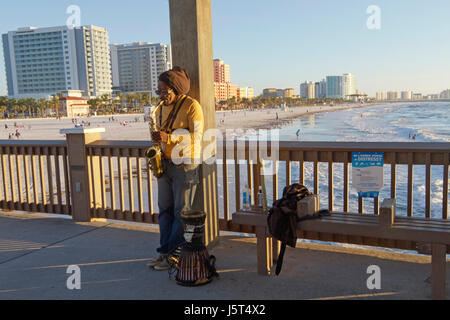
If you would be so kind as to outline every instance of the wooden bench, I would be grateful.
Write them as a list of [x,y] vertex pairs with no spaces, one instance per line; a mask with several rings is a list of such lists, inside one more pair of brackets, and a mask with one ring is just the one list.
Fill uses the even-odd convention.
[[[328,216],[313,220],[305,220],[298,223],[297,229],[303,231],[322,232],[352,236],[362,236],[379,238],[391,240],[406,240],[426,244],[430,244],[431,248],[432,263],[431,292],[432,299],[445,299],[446,265],[446,259],[447,245],[450,245],[450,221],[439,219],[430,219],[407,217],[395,217],[395,199],[385,199],[381,206],[379,215],[335,212]],[[272,269],[276,260],[273,251],[273,240],[268,231],[267,222],[267,215],[257,211],[237,212],[232,215],[232,223],[237,224],[254,226],[257,239],[257,266],[258,274],[265,275],[272,274]],[[299,200],[297,214],[300,216],[317,212],[318,204],[318,196],[316,196]]]

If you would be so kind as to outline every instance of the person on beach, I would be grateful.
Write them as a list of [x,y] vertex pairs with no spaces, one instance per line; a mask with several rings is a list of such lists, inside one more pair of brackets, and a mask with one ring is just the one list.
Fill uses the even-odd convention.
[[183,68],[176,66],[172,69],[159,75],[157,92],[163,104],[156,112],[156,132],[152,132],[152,141],[161,144],[164,173],[157,181],[158,185],[158,198],[159,216],[158,220],[160,232],[160,245],[157,249],[158,255],[150,260],[148,266],[156,270],[166,270],[170,268],[167,257],[184,242],[184,234],[183,225],[180,219],[180,213],[191,208],[199,181],[199,176],[202,134],[203,136],[204,119],[202,109],[198,101],[188,95],[190,88],[190,77]]

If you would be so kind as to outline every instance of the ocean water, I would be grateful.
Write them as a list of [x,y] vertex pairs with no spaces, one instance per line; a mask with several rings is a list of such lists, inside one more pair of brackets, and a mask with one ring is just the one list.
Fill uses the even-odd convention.
[[[355,109],[305,115],[281,127],[279,132],[281,141],[317,141],[368,142],[450,142],[450,103],[437,102],[425,103],[405,103],[381,105]],[[443,181],[443,166],[431,166],[431,218],[442,218],[443,185],[449,181]],[[425,217],[425,166],[415,165],[413,172],[413,215],[417,217]],[[407,165],[397,165],[396,194],[397,215],[405,216],[407,200]],[[343,210],[343,164],[335,163],[333,169],[334,210]],[[319,163],[319,187],[320,209],[328,208],[328,163]],[[383,199],[390,197],[390,165],[384,165],[384,187],[380,194],[380,206]],[[351,188],[351,165],[348,172],[350,181],[349,210],[354,212],[358,211],[358,199],[356,191]],[[305,163],[304,171],[305,175],[305,184],[309,190],[313,190],[313,163]],[[229,182],[230,213],[234,208],[234,171],[233,166],[229,166]],[[278,198],[282,193],[283,188],[286,184],[285,173],[285,162],[279,162]],[[219,209],[223,212],[222,176],[221,178],[222,166],[218,167],[219,194]],[[266,182],[269,205],[275,200],[272,189],[272,176],[266,176]],[[291,182],[299,181],[299,164],[291,161]],[[364,198],[364,213],[373,213],[373,199]],[[247,179],[246,166],[241,166],[241,183]],[[295,134],[300,129],[300,137]],[[415,140],[411,139],[415,134]]]
[[388,104],[352,110],[344,110],[335,112],[317,113],[299,118],[291,124],[281,129],[280,134],[281,140],[297,140],[296,131],[301,129],[301,141],[362,141],[366,142],[383,141],[410,142],[409,134],[417,136],[414,141],[429,142],[450,142],[450,102],[435,102],[433,103],[416,103]]

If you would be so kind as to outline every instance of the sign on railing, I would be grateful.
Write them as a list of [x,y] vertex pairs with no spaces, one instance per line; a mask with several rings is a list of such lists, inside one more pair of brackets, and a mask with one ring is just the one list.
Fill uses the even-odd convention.
[[384,152],[352,152],[352,186],[358,193],[358,198],[377,198],[384,185],[383,174]]

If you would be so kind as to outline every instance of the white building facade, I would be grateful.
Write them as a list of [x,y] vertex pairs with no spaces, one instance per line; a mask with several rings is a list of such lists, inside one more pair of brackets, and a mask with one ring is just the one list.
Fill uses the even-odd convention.
[[450,89],[449,89],[442,91],[439,96],[440,99],[450,99]]
[[387,93],[384,91],[380,92],[376,92],[376,100],[378,101],[382,101],[387,100]]
[[315,98],[315,95],[316,83],[311,81],[306,81],[300,85],[300,97],[303,98],[311,99]]
[[412,100],[413,92],[411,91],[402,91],[401,94],[401,99],[404,100]]
[[241,88],[237,88],[237,97],[238,99],[242,99],[245,98],[250,99],[254,98],[254,91],[252,87],[239,87]]
[[387,100],[397,100],[398,98],[398,92],[390,91],[388,92],[387,93]]
[[355,79],[355,78],[352,74],[348,73],[349,74],[343,74],[342,79],[342,90],[343,98],[347,100],[353,99],[352,98],[350,95],[356,94]]
[[142,42],[136,42],[136,43],[117,45],[114,44],[110,45],[111,63],[111,70],[113,86],[124,92],[147,92],[155,96],[158,88],[158,78],[160,74],[172,68],[172,63],[171,46],[160,43]]
[[32,27],[20,28],[16,31],[11,31],[2,35],[5,64],[8,92],[8,96],[18,99],[31,97],[36,98],[46,98],[61,91],[70,90],[83,90],[86,96],[99,96],[103,94],[111,94],[110,57],[108,47],[108,35],[106,29],[94,26],[84,26],[72,28],[65,26],[41,28]]

